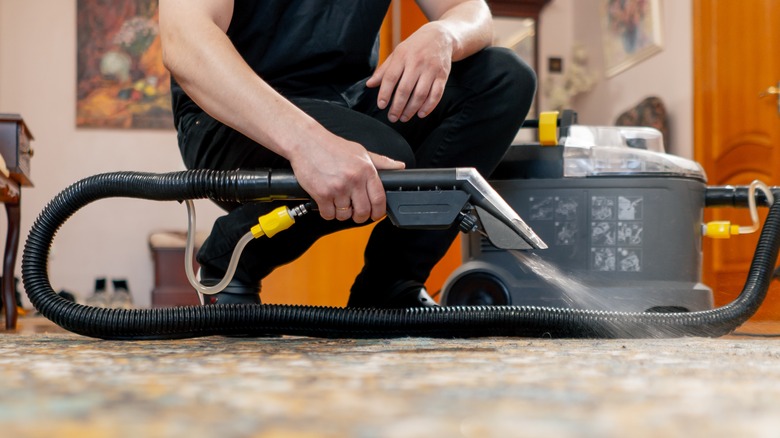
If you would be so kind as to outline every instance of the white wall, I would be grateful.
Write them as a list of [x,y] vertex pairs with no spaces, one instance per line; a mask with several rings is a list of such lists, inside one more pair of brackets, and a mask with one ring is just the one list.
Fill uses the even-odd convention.
[[[75,129],[76,78],[76,0],[0,0],[0,112],[20,113],[36,138],[33,143],[32,177],[35,187],[23,190],[21,247],[33,221],[46,203],[68,185],[84,177],[103,172],[126,170],[163,172],[183,170],[174,130],[146,131]],[[186,228],[186,209],[177,203],[156,203],[138,200],[111,199],[95,203],[78,212],[64,226],[55,239],[49,272],[54,290],[68,289],[84,298],[91,295],[95,277],[127,278],[137,305],[148,306],[153,285],[153,266],[147,238],[152,231]],[[199,230],[208,230],[220,210],[206,201],[198,201]],[[0,218],[0,237],[5,235],[5,221]]]
[[[609,79],[604,74],[600,28],[600,0],[553,0],[542,13],[541,21],[540,58],[542,67],[546,69],[546,59],[550,56],[559,56],[565,58],[564,67],[568,64],[571,48],[574,43],[584,44],[590,55],[590,66],[599,73],[600,78],[593,90],[574,98],[572,108],[577,111],[581,124],[611,125],[619,114],[651,95],[659,96],[664,102],[670,115],[671,147],[668,152],[690,158],[693,154],[693,103],[692,0],[661,0],[663,51]],[[540,77],[543,81],[547,72],[540,72]]]

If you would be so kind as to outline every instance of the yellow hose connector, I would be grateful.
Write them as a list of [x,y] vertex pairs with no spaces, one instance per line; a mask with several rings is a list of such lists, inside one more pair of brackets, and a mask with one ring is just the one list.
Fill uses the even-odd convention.
[[711,238],[722,239],[727,239],[734,235],[740,234],[739,225],[732,225],[730,221],[713,221],[704,225],[704,235]]
[[263,236],[272,237],[278,233],[291,227],[295,222],[295,220],[287,206],[282,206],[275,209],[271,212],[258,218],[258,224],[252,227],[251,231],[254,237],[258,238]]

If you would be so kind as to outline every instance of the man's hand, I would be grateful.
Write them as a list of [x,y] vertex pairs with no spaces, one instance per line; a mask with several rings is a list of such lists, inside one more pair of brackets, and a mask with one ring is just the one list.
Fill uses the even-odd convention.
[[387,157],[369,152],[361,145],[331,134],[317,138],[317,144],[303,149],[304,153],[292,155],[290,162],[300,185],[312,198],[317,203],[320,214],[326,220],[336,219],[342,221],[352,219],[357,223],[362,223],[369,219],[378,220],[384,217],[386,209],[385,190],[378,176],[377,170],[395,170],[404,168],[404,163],[393,160]]
[[453,40],[445,27],[436,22],[431,22],[421,28],[398,46],[383,64],[379,67],[368,81],[367,86],[371,88],[379,87],[377,104],[381,110],[390,105],[388,119],[392,122],[400,121],[405,122],[411,119],[414,115],[423,118],[432,112],[441,99],[451,69],[453,48]]
[[463,59],[490,45],[493,37],[492,18],[485,0],[415,0],[430,21],[397,46],[393,52],[368,80],[367,86],[371,88],[379,87],[377,105],[381,110],[389,106],[388,119],[392,122],[410,120],[414,115],[423,118],[430,114],[441,100],[451,69],[452,63]]

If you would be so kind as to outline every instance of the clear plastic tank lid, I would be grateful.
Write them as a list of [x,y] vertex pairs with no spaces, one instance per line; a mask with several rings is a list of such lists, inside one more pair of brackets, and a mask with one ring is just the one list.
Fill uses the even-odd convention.
[[706,176],[702,167],[696,162],[677,156],[665,153],[662,133],[655,128],[642,127],[592,126],[574,125],[569,128],[569,134],[560,141],[564,147],[564,177],[608,176],[613,175],[656,176],[660,175],[689,177],[706,181]]

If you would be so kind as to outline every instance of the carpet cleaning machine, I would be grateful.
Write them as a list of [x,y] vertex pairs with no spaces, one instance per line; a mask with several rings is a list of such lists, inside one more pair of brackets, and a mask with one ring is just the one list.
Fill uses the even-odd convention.
[[[441,307],[384,310],[260,304],[240,304],[143,309],[110,309],[89,307],[66,300],[53,291],[48,276],[48,259],[55,234],[70,216],[92,202],[115,196],[163,201],[186,201],[191,214],[187,261],[191,260],[194,220],[191,200],[204,198],[235,202],[280,202],[280,206],[245,234],[233,252],[233,267],[246,243],[255,238],[269,238],[293,225],[296,217],[307,213],[312,205],[290,170],[230,171],[194,170],[164,174],[117,172],[88,177],[63,190],[41,211],[28,236],[22,258],[22,282],[32,304],[44,316],[74,333],[105,339],[169,339],[216,335],[299,335],[330,338],[527,336],[635,338],[642,337],[716,336],[727,335],[753,315],[767,295],[780,245],[780,206],[773,202],[780,190],[757,182],[745,187],[707,187],[704,173],[697,163],[664,153],[660,132],[647,128],[600,127],[576,125],[576,113],[543,113],[539,120],[527,121],[524,126],[539,129],[539,143],[513,146],[488,182],[472,168],[380,171],[387,194],[388,217],[396,226],[411,228],[444,228],[458,225],[464,232],[464,262],[444,284]],[[713,309],[712,291],[701,283],[701,236],[724,237],[758,230],[757,206],[770,206],[743,291],[732,303]],[[723,206],[749,207],[754,224],[744,227],[721,222],[702,225],[703,208]],[[231,268],[221,284],[208,288],[195,284],[201,293],[216,293],[233,277]]]
[[[464,264],[451,275],[444,287],[443,302],[448,305],[514,305],[570,307],[632,312],[685,312],[707,310],[713,307],[712,290],[701,283],[701,225],[707,194],[705,173],[698,163],[664,153],[663,139],[659,130],[642,127],[605,127],[576,125],[576,113],[565,111],[560,119],[560,143],[555,129],[546,133],[544,122],[541,131],[541,145],[512,146],[491,178],[491,184],[550,247],[542,251],[514,253],[498,249],[482,236],[472,232],[463,245]],[[712,225],[704,234],[713,234]]]

